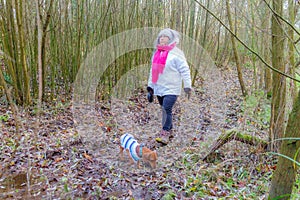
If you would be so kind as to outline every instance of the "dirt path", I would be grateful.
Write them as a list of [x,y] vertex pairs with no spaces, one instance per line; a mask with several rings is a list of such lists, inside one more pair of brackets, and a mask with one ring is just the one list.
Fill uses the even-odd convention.
[[[0,199],[22,199],[25,195],[45,199],[51,198],[62,199],[73,198],[94,199],[107,199],[111,198],[126,199],[132,197],[136,199],[160,199],[169,197],[180,199],[199,199],[206,197],[217,198],[235,195],[244,190],[250,195],[252,190],[247,188],[246,176],[252,178],[252,174],[263,176],[267,171],[258,171],[252,163],[261,161],[256,157],[251,159],[247,149],[239,145],[239,151],[246,153],[243,158],[238,156],[236,149],[231,146],[224,147],[218,155],[209,163],[202,162],[201,158],[207,151],[216,138],[224,130],[239,126],[239,116],[241,100],[238,84],[233,71],[226,71],[222,79],[208,83],[198,80],[193,92],[192,98],[188,101],[183,95],[178,101],[174,109],[174,129],[175,137],[168,146],[160,146],[153,142],[156,134],[160,131],[161,110],[157,102],[150,104],[146,101],[146,93],[141,90],[136,91],[135,95],[129,99],[121,100],[112,99],[110,104],[99,103],[91,114],[97,124],[87,124],[75,130],[76,121],[73,116],[79,113],[72,112],[72,105],[59,102],[50,109],[46,109],[40,119],[40,127],[35,127],[36,118],[34,110],[24,111],[20,113],[23,125],[20,141],[16,141],[14,133],[14,121],[6,107],[0,106],[0,114],[2,118],[0,139],[3,143],[1,147],[0,167],[1,171],[0,186]],[[137,139],[158,152],[158,169],[153,171],[145,165],[139,170],[125,162],[119,162],[118,157],[118,141],[123,132],[129,132],[135,135]],[[262,183],[256,180],[250,183],[254,185]],[[93,119],[83,117],[79,119],[88,121]],[[261,196],[265,192],[263,187]],[[229,180],[233,183],[228,185]],[[222,83],[222,87],[217,86]]]

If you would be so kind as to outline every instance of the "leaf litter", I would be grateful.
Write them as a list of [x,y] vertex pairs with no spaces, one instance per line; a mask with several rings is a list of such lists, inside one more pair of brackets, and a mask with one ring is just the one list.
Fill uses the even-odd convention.
[[[78,132],[74,126],[72,106],[65,101],[59,105],[45,107],[39,119],[33,110],[21,110],[19,114],[22,118],[22,129],[19,138],[15,132],[15,125],[11,114],[4,104],[0,108],[1,123],[0,192],[0,199],[24,199],[28,198],[49,199],[223,199],[227,198],[234,199],[263,199],[268,191],[270,177],[275,164],[272,159],[258,152],[256,148],[236,142],[231,142],[225,145],[212,155],[208,161],[204,162],[202,158],[218,135],[220,131],[236,127],[241,127],[245,130],[250,129],[258,134],[263,135],[267,131],[261,126],[253,127],[252,123],[245,123],[246,118],[255,122],[251,117],[243,115],[242,106],[243,102],[235,74],[224,72],[225,97],[221,105],[215,105],[213,100],[207,91],[212,89],[202,85],[202,81],[198,79],[198,85],[194,90],[192,98],[188,101],[183,97],[179,99],[174,108],[174,127],[176,136],[168,146],[162,146],[153,141],[160,128],[160,109],[158,103],[149,104],[146,100],[146,92],[142,89],[137,89],[134,95],[125,100],[112,99],[108,102],[97,102],[96,107],[97,127],[105,134],[105,139],[95,143],[93,149]],[[158,168],[154,171],[142,163],[142,170],[126,162],[119,161],[118,156],[119,150],[118,146],[119,136],[125,132],[134,133],[140,141],[145,143],[148,147],[158,152]],[[95,131],[95,137],[104,136]],[[221,106],[226,108],[216,113]],[[224,118],[215,118],[218,113]],[[37,120],[40,126],[36,128]]]

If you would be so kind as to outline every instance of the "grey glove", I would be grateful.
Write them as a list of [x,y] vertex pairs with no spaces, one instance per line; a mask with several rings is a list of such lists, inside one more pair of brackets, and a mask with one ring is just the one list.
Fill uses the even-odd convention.
[[151,103],[153,102],[153,94],[151,94],[150,91],[147,95],[148,102]]
[[184,88],[184,91],[185,93],[188,98],[189,99],[190,99],[191,93],[191,88]]

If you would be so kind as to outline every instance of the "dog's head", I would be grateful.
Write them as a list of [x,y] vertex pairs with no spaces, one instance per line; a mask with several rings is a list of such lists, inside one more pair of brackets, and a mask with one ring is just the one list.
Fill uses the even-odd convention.
[[143,155],[144,160],[148,161],[148,162],[153,170],[154,169],[156,168],[157,155],[157,152],[155,151],[150,151],[146,153]]

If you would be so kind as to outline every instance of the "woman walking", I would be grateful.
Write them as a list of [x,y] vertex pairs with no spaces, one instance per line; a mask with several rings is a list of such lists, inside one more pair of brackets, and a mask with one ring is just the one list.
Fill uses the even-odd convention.
[[190,96],[191,90],[191,78],[189,66],[183,53],[176,45],[179,44],[179,34],[177,31],[167,28],[160,31],[157,38],[155,42],[155,47],[156,49],[152,57],[152,64],[149,76],[147,91],[148,91],[148,98],[149,102],[153,102],[153,95],[157,96],[158,101],[162,108],[162,126],[159,137],[157,141],[167,145],[172,134],[172,110],[178,96],[181,94],[182,82],[184,86],[184,92]]

